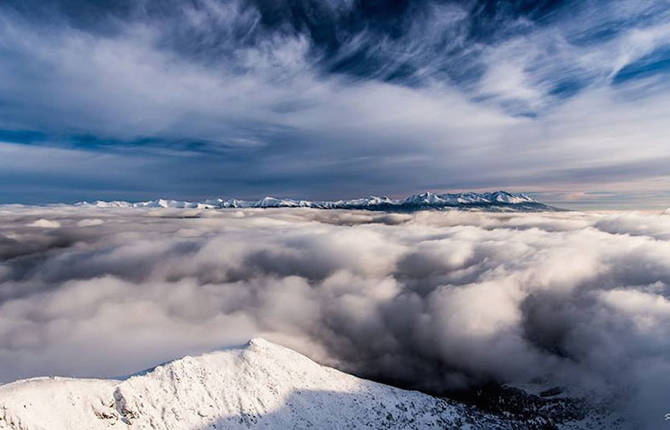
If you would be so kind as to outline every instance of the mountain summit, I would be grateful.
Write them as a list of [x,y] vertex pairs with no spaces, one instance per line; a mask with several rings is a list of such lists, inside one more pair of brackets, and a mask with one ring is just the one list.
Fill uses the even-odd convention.
[[552,410],[549,401],[535,396],[513,397],[514,404],[518,408],[527,403],[527,416],[513,416],[508,413],[484,413],[474,407],[415,391],[409,391],[359,378],[316,363],[304,355],[256,337],[244,345],[194,357],[187,356],[122,380],[82,379],[55,377],[32,378],[0,386],[0,430],[143,429],[165,430],[325,428],[334,429],[419,429],[429,428],[510,430],[519,428],[538,429],[546,428],[584,430],[607,422],[609,428],[620,428],[621,422],[599,413],[588,415],[566,413],[566,403],[559,399]]
[[[66,378],[35,378],[0,386],[0,429],[38,430],[133,428],[156,429],[289,428],[384,428],[390,429],[457,428],[470,419],[466,408],[419,392],[403,390],[359,378],[316,363],[296,352],[261,339],[252,339],[246,346],[233,348],[196,357],[187,357],[159,366],[148,372],[122,381]],[[489,420],[482,417],[481,424]]]

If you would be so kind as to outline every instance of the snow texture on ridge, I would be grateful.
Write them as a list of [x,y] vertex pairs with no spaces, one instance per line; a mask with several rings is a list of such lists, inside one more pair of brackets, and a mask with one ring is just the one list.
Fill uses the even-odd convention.
[[[177,360],[158,367],[147,373],[123,381],[62,378],[38,378],[16,382],[0,387],[0,429],[97,429],[118,428],[161,429],[247,428],[383,428],[414,429],[432,427],[458,427],[467,419],[465,408],[419,392],[403,390],[355,377],[316,363],[301,354],[256,337],[246,346]],[[482,416],[482,423],[491,419]]]
[[[195,357],[188,356],[121,381],[117,380],[58,378],[34,378],[0,386],[0,430],[34,430],[105,429],[116,428],[171,430],[198,429],[299,428],[358,429],[419,429],[430,428],[507,429],[519,428],[512,420],[481,413],[470,407],[415,391],[405,390],[359,378],[319,364],[296,352],[259,338],[254,338],[244,347],[232,348]],[[590,429],[595,419],[609,419],[605,416],[593,416],[585,419],[560,423],[556,429]]]

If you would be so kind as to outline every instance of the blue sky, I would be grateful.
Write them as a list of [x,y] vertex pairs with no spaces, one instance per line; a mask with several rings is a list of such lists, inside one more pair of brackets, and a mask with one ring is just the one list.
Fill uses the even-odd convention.
[[217,196],[255,198],[269,194],[288,197],[339,198],[373,194],[405,195],[416,191],[503,190],[530,192],[544,200],[572,207],[670,207],[670,148],[668,144],[670,109],[670,3],[661,0],[490,2],[321,0],[280,1],[39,1],[4,1],[0,8],[0,202],[42,203],[102,199],[142,200],[152,198],[198,199]]

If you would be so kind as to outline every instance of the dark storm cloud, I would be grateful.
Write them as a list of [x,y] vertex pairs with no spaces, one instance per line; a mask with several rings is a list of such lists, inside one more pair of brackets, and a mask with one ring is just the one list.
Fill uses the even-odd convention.
[[670,319],[670,220],[669,215],[656,213],[592,213],[494,214],[461,212],[401,214],[307,210],[162,210],[8,206],[0,208],[0,380],[47,374],[113,376],[130,373],[168,359],[239,343],[259,335],[297,349],[320,361],[360,375],[439,393],[486,382],[523,383],[533,380],[569,387],[577,394],[608,401],[651,428],[664,411],[670,364],[667,354]]

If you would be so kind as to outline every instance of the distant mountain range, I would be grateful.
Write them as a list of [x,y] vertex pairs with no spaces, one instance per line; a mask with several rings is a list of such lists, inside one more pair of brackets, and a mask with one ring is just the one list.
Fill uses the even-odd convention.
[[356,199],[331,201],[318,201],[287,199],[280,199],[268,196],[260,200],[218,199],[199,202],[192,202],[160,199],[142,202],[109,201],[83,202],[76,204],[80,206],[93,206],[103,208],[190,208],[213,209],[238,208],[289,208],[350,209],[381,211],[398,211],[407,212],[430,209],[442,210],[453,209],[492,211],[553,211],[558,209],[537,201],[525,194],[497,191],[493,192],[476,193],[472,192],[435,194],[430,192],[415,194],[403,199],[392,199],[388,197],[370,196]]

